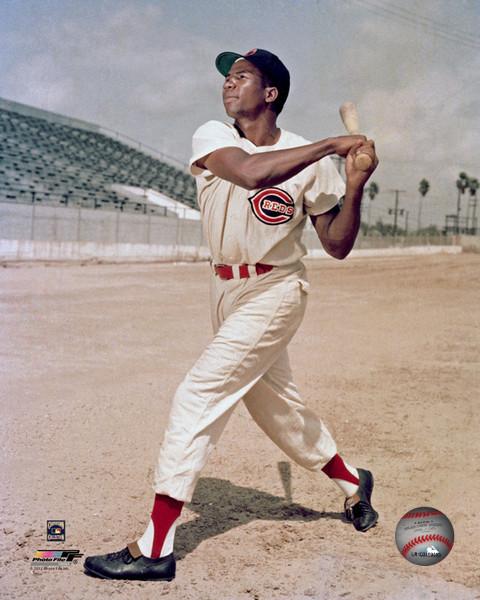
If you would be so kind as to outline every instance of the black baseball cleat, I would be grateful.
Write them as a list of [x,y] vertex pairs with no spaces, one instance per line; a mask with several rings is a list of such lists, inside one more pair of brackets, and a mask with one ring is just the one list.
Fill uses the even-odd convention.
[[84,563],[85,573],[98,577],[106,579],[119,579],[153,581],[170,581],[175,578],[176,564],[173,553],[157,559],[153,559],[143,556],[139,550],[138,545],[134,542],[122,550],[104,555],[87,557]]
[[355,495],[345,500],[345,517],[347,521],[352,522],[354,526],[358,531],[365,532],[376,525],[378,520],[378,514],[373,508],[371,504],[371,497],[373,489],[374,481],[373,475],[370,471],[358,468],[359,478],[359,487]]

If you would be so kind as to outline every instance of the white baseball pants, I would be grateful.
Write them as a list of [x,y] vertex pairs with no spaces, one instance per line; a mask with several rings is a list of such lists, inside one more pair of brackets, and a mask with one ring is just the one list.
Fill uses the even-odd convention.
[[310,470],[317,471],[337,452],[336,445],[328,430],[315,413],[304,405],[293,381],[286,347],[301,323],[306,308],[308,285],[303,264],[299,263],[288,268],[278,267],[263,275],[225,281],[213,274],[211,280],[211,314],[215,336],[177,389],[171,406],[169,418],[155,472],[154,491],[187,502],[191,501],[196,483],[236,404],[242,399],[253,418],[271,439],[295,462]]

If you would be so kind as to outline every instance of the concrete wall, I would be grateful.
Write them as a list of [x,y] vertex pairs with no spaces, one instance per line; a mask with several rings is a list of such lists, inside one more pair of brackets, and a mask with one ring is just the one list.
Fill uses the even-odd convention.
[[[404,246],[380,248],[354,248],[347,257],[349,258],[376,257],[425,255],[436,254],[458,254],[462,252],[462,247],[459,245],[426,245],[424,246]],[[329,257],[323,249],[310,249],[306,258],[313,259]]]
[[[209,249],[203,246],[146,244],[132,243],[118,243],[110,244],[95,242],[63,242],[19,240],[0,240],[0,261],[4,262],[13,261],[94,261],[116,262],[183,261],[206,261],[209,257]],[[350,253],[349,258],[421,255],[439,253],[457,254],[462,252],[462,246],[436,246],[397,247],[378,249],[355,249]],[[306,258],[310,259],[329,258],[326,252],[322,249],[313,249],[308,251]]]
[[94,261],[119,262],[180,261],[208,261],[209,253],[208,248],[196,246],[118,243],[109,244],[94,242],[66,242],[15,240],[0,240],[0,261],[6,262],[11,261]]
[[[202,234],[201,222],[177,218],[99,210],[39,205],[32,205],[0,202],[0,260],[122,260],[207,260],[208,250]],[[480,252],[480,239],[469,236],[426,238],[405,237],[389,238],[364,237],[360,236],[350,256],[382,256],[444,252],[456,253],[465,248],[475,247]],[[304,235],[304,242],[309,250],[308,258],[318,258],[326,256],[314,231],[308,228]]]
[[197,221],[152,215],[125,213],[114,211],[7,203],[0,203],[0,239],[9,240],[38,240],[55,242],[60,241],[89,241],[108,244],[121,243],[141,244],[203,246],[201,223]]
[[[456,241],[453,236],[397,236],[394,238],[391,236],[367,236],[359,235],[355,243],[355,249],[378,249],[395,247],[428,246],[436,245],[447,246],[452,244]],[[321,246],[316,233],[313,229],[309,228],[304,231],[303,240],[308,249],[320,248]]]
[[456,237],[458,238],[458,242],[466,252],[476,252],[476,253],[480,252],[480,236],[474,236],[460,235]]

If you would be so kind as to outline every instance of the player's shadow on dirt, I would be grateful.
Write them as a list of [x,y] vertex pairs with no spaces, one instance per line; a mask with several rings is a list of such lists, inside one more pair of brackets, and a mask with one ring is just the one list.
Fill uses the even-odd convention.
[[226,480],[205,477],[199,479],[191,503],[187,506],[193,511],[198,513],[198,517],[192,521],[178,526],[176,530],[175,543],[175,555],[177,559],[182,559],[196,548],[202,541],[224,533],[235,527],[257,520],[298,521],[315,521],[321,519],[343,519],[342,513],[322,512],[307,508],[297,503],[288,503],[284,498],[251,488],[236,486]]

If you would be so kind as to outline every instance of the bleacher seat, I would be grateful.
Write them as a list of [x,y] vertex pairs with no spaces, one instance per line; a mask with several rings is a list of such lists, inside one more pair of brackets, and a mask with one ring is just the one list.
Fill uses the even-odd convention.
[[[154,189],[191,207],[196,207],[196,196],[194,180],[190,175],[162,161],[98,132],[85,130],[0,108],[0,193],[2,198],[6,197],[8,191],[9,200],[31,201],[31,190],[42,194],[34,199],[40,203],[43,199],[59,205],[75,205],[76,201],[89,203],[103,209],[141,211],[143,204],[132,201],[111,189],[111,185],[116,183]],[[163,208],[147,207],[150,211],[164,213]]]

